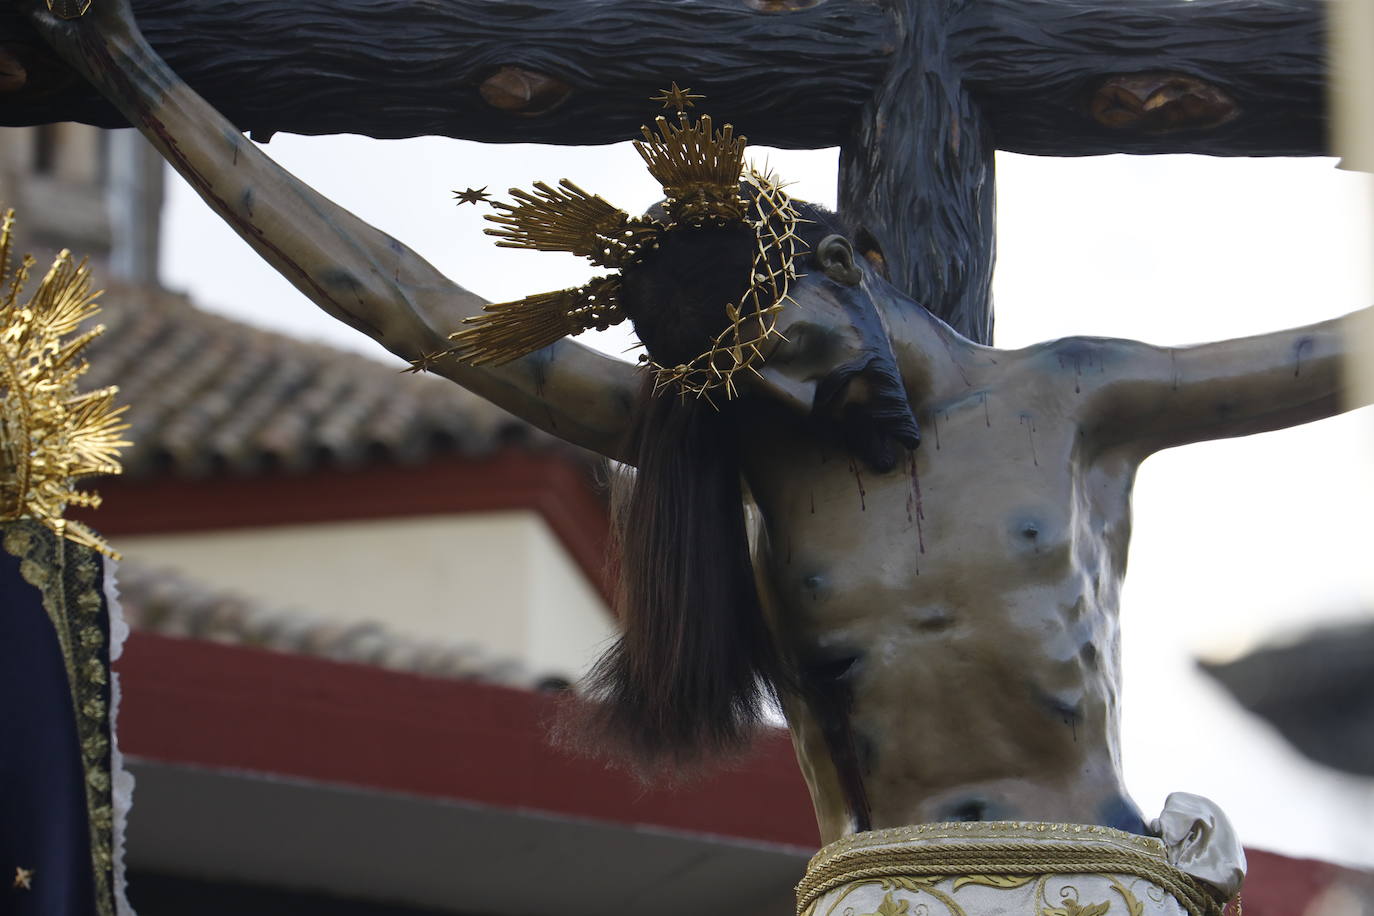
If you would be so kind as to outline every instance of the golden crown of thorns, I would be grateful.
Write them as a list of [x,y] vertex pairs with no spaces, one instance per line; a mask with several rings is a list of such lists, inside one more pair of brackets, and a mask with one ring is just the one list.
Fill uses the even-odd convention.
[[618,272],[651,249],[663,234],[684,227],[746,225],[754,230],[755,243],[748,289],[737,302],[722,303],[722,330],[702,353],[686,363],[670,367],[642,357],[656,374],[656,391],[669,386],[697,397],[722,388],[728,398],[736,394],[733,377],[742,370],[756,371],[762,342],[777,334],[777,319],[796,274],[794,263],[803,243],[794,231],[802,218],[772,176],[744,166],[745,136],[736,137],[730,124],[716,131],[709,114],[692,121],[683,111],[698,97],[674,85],[655,100],[678,107],[676,125],[661,116],[633,144],[664,191],[667,220],[631,216],[564,178],[556,188],[536,182],[533,193],[511,189],[517,203],[493,203],[499,213],[486,217],[502,226],[485,232],[498,238],[497,246],[572,253],[617,272],[595,278],[582,286],[484,306],[484,313],[464,321],[472,326],[451,335],[455,345],[448,351],[475,365],[500,365],[589,329],[603,330],[628,318],[620,304],[621,280]]

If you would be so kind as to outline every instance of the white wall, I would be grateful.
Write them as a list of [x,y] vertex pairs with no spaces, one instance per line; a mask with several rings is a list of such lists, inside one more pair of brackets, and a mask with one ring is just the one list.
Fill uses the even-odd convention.
[[512,511],[309,525],[283,526],[188,534],[119,538],[116,546],[130,562],[176,570],[193,580],[248,597],[271,607],[295,609],[345,622],[377,621],[400,633],[451,643],[471,640],[492,656],[521,660],[536,674],[580,675],[613,631],[612,622],[602,600],[536,512]]

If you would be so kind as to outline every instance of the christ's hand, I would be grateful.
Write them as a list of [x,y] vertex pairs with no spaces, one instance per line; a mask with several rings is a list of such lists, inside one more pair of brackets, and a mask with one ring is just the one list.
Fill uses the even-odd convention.
[[9,0],[11,7],[24,14],[56,53],[70,66],[89,81],[99,87],[99,73],[109,71],[109,55],[104,50],[112,42],[135,44],[142,42],[129,0]]
[[50,43],[59,46],[75,44],[84,37],[101,33],[126,35],[136,32],[137,28],[129,0],[12,0],[13,6],[25,14]]

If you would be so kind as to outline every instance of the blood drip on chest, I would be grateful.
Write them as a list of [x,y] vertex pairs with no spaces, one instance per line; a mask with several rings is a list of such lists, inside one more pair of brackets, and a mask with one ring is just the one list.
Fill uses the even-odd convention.
[[855,478],[859,493],[860,499],[861,511],[866,511],[866,491],[862,480],[861,473],[853,457],[849,458],[849,468]]
[[919,553],[924,554],[925,550],[923,534],[923,504],[915,455],[914,451],[909,451],[907,458],[907,466],[911,485],[909,491],[907,501],[907,515],[909,523],[914,523],[918,536]]

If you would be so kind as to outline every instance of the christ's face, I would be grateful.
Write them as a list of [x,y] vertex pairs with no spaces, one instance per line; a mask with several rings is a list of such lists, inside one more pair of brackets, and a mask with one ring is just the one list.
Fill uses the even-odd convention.
[[914,449],[920,437],[886,329],[869,293],[869,279],[855,257],[851,244],[839,235],[826,236],[816,247],[792,291],[792,299],[779,315],[777,328],[782,337],[768,349],[758,376],[745,383],[752,392],[778,400],[804,415],[840,427],[851,448],[878,470],[889,469],[898,458],[894,443]]

